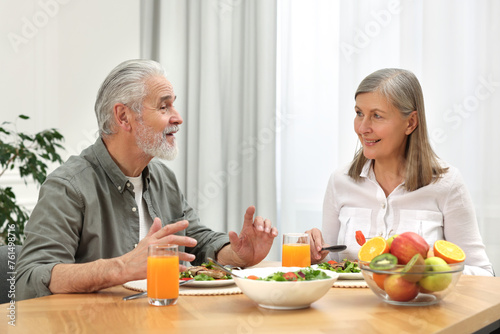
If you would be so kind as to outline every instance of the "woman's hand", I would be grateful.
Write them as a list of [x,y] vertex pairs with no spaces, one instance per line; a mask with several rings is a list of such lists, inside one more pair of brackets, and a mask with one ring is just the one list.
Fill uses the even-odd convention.
[[327,251],[321,251],[322,248],[330,245],[325,244],[320,230],[316,228],[311,229],[305,232],[310,236],[310,246],[311,260],[311,264],[319,263],[330,253]]

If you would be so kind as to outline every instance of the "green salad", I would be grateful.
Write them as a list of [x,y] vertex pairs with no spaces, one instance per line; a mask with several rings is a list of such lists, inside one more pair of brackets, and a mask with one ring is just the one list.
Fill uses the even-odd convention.
[[326,270],[329,270],[334,271],[340,273],[360,273],[361,271],[359,267],[357,262],[353,262],[346,259],[344,259],[344,260],[340,262],[334,261],[330,261],[319,264],[318,263],[318,268]]
[[270,275],[264,278],[261,278],[253,275],[245,277],[249,279],[268,281],[306,281],[326,279],[331,278],[327,274],[322,271],[317,269],[308,268],[304,268],[294,272],[277,272]]

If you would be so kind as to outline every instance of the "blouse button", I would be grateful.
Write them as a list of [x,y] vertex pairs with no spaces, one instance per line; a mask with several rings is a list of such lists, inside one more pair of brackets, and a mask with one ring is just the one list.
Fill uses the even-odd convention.
[[130,187],[132,185],[129,183],[127,183],[127,187]]
[[118,190],[121,190],[121,186],[118,186]]
[[381,206],[384,210],[386,208],[386,204],[384,203],[383,202]]
[[135,208],[134,206],[132,209],[133,212],[136,212],[137,210],[136,206]]

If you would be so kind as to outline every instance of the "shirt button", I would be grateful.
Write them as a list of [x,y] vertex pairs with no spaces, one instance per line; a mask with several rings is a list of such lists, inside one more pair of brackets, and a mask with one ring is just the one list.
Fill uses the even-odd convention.
[[135,208],[134,206],[132,209],[133,212],[136,212],[137,210],[136,206]]
[[121,186],[118,186],[118,190],[121,190]]
[[129,183],[127,183],[127,187],[130,187],[132,185]]
[[383,202],[381,206],[384,210],[386,208],[386,204],[384,203]]

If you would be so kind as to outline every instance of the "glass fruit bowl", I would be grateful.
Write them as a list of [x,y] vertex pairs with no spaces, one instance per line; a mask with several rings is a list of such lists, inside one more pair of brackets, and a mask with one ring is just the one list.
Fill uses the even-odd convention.
[[438,263],[429,263],[426,260],[426,264],[410,265],[394,265],[381,269],[375,269],[371,267],[369,262],[361,262],[359,263],[363,276],[369,287],[380,299],[387,303],[395,305],[414,306],[425,306],[435,304],[440,301],[453,290],[462,274],[464,267],[464,262],[449,264],[443,261]]

